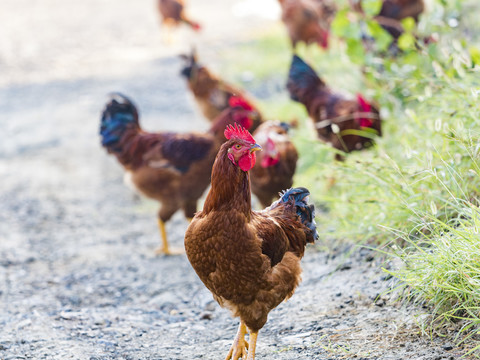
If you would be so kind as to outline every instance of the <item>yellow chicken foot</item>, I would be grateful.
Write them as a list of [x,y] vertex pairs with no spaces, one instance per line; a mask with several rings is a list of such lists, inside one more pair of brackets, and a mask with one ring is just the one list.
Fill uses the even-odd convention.
[[237,360],[241,358],[244,359],[247,354],[248,343],[245,340],[246,329],[246,325],[241,321],[234,341],[227,356],[225,360]]
[[248,348],[249,348],[247,360],[255,360],[255,354],[258,331],[255,332],[251,331],[250,334],[249,343]]
[[179,255],[184,253],[184,251],[180,249],[171,249],[168,244],[166,231],[165,224],[161,219],[158,219],[158,224],[161,236],[162,243],[162,247],[158,247],[155,251],[156,256],[157,255]]

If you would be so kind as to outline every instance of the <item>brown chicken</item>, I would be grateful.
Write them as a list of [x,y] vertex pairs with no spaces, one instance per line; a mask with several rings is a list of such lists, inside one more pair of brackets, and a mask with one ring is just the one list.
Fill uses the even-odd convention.
[[204,66],[198,63],[194,49],[190,55],[180,55],[185,62],[185,66],[180,73],[187,79],[188,86],[192,93],[203,115],[210,121],[214,121],[218,114],[226,108],[231,106],[230,101],[230,97],[240,97],[247,100],[252,112],[257,114],[252,117],[253,123],[250,129],[252,132],[258,127],[263,120],[259,110],[255,108],[247,95],[241,90],[231,85],[214,75]]
[[[263,211],[252,211],[249,172],[256,162],[255,152],[261,148],[248,131],[236,125],[227,127],[224,134],[228,140],[220,148],[213,167],[211,187],[204,204],[203,210],[196,214],[187,230],[185,237],[185,249],[190,262],[199,277],[220,305],[229,309],[235,317],[240,317],[240,323],[236,337],[226,359],[242,359],[254,360],[258,332],[265,324],[270,311],[292,295],[300,280],[301,269],[300,264],[307,243],[313,243],[318,237],[314,220],[314,206],[307,203],[308,190],[304,188],[296,188],[285,191],[277,201]],[[245,339],[247,328],[250,333],[248,345]]]
[[[379,14],[375,16],[375,20],[387,31],[390,33],[395,40],[399,38],[405,30],[400,21],[408,17],[412,17],[417,23],[420,15],[424,12],[424,4],[423,0],[384,0]],[[353,1],[355,0],[350,0],[353,8],[357,11],[363,13],[362,4],[362,0]]]
[[[363,95],[357,95],[357,100],[349,100],[340,95],[333,92],[318,76],[312,68],[296,55],[294,54],[288,78],[287,86],[291,99],[303,104],[314,123],[319,138],[341,151],[348,152],[365,148],[372,144],[374,136],[381,136],[381,121],[378,109],[364,99]],[[342,156],[337,154],[335,159],[342,160]]]
[[317,43],[324,49],[328,48],[329,32],[331,22],[335,16],[336,9],[332,1],[326,0],[279,0],[282,11],[282,19],[287,29],[291,42],[292,47],[295,49],[298,42],[303,42],[307,44],[313,43]]
[[120,94],[113,94],[103,110],[100,129],[101,142],[108,152],[114,154],[139,192],[148,197],[157,200],[162,204],[158,214],[158,221],[163,247],[158,249],[156,253],[173,254],[168,245],[165,224],[177,210],[182,209],[188,219],[195,215],[197,201],[209,185],[212,166],[218,150],[225,139],[223,132],[226,125],[236,123],[247,127],[251,124],[250,111],[241,107],[229,108],[220,114],[208,133],[176,133],[172,132],[152,133],[143,131],[140,126],[138,112],[134,104],[127,98]]
[[185,13],[183,0],[157,0],[157,5],[159,13],[162,19],[162,26],[165,26],[171,29],[178,26],[182,23],[184,23],[191,27],[194,31],[199,31],[201,28],[200,24],[190,19]]
[[279,192],[292,186],[298,158],[298,153],[288,134],[289,125],[285,123],[281,123],[277,121],[267,121],[258,127],[253,135],[259,145],[262,147],[263,151],[258,154],[258,160],[251,171],[251,181],[252,191],[259,200],[263,207],[269,206],[274,198],[277,197]]

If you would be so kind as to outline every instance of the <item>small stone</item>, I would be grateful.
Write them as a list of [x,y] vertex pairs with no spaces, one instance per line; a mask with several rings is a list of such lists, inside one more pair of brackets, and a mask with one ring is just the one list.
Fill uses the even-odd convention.
[[216,307],[216,303],[213,301],[209,301],[205,306],[205,311],[213,312],[214,311]]
[[350,270],[352,267],[351,263],[345,263],[341,265],[340,265],[338,269],[340,271]]
[[443,346],[443,349],[447,351],[449,351],[453,349],[453,346],[451,344],[447,344]]
[[213,316],[214,315],[210,312],[209,311],[205,311],[200,314],[200,319],[203,320],[212,320]]

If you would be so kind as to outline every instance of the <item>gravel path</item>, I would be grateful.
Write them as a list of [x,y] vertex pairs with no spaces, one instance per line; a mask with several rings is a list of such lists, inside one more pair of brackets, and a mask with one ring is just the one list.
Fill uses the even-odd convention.
[[[157,204],[139,198],[124,185],[120,165],[99,146],[98,128],[99,114],[109,91],[121,91],[131,96],[141,108],[142,124],[145,129],[182,131],[207,129],[178,74],[181,65],[177,55],[196,44],[202,54],[214,67],[218,50],[252,35],[253,31],[268,27],[274,20],[254,16],[236,17],[250,1],[228,0],[189,0],[191,13],[204,24],[204,31],[199,35],[182,28],[176,35],[177,41],[169,47],[163,45],[153,1],[104,0],[63,1],[2,0],[0,7],[0,179],[0,359],[224,359],[239,323],[216,304],[194,273],[185,257],[154,257],[153,251],[160,241],[155,219]],[[340,250],[328,255],[317,246],[309,248],[303,263],[304,279],[293,298],[273,311],[259,337],[257,359],[341,359],[346,358],[381,359],[455,359],[461,352],[443,341],[419,337],[412,311],[390,301],[387,295],[376,297],[393,284],[379,269],[380,263],[367,250],[355,251],[348,257]],[[173,246],[181,247],[187,223],[179,213],[166,225]]]

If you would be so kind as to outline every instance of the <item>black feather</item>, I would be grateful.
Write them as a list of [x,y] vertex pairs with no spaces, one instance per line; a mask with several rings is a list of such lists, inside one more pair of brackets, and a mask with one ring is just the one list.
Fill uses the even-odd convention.
[[281,196],[278,202],[286,203],[293,200],[295,207],[296,213],[300,218],[302,223],[306,226],[312,231],[314,239],[318,239],[318,234],[316,230],[315,215],[315,209],[313,204],[308,204],[306,199],[310,194],[309,190],[303,187],[296,188],[292,188],[285,191],[280,194]]
[[292,61],[288,77],[287,86],[291,99],[295,101],[300,101],[302,96],[307,92],[315,89],[315,88],[324,84],[313,69],[298,56],[294,54]]
[[119,93],[114,93],[110,95],[110,100],[106,105],[102,113],[100,129],[101,141],[102,146],[116,152],[121,151],[121,149],[117,146],[123,134],[127,128],[134,127],[139,127],[138,122],[138,113],[137,109],[131,100],[125,96]]

